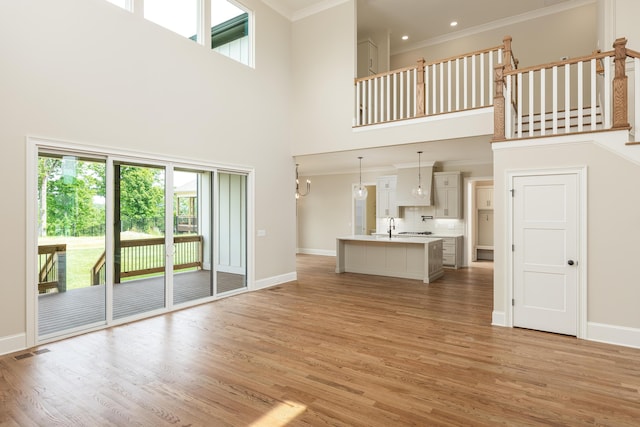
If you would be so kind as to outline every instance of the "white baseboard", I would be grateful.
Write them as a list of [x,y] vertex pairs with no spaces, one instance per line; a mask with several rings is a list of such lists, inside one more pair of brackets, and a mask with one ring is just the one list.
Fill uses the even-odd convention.
[[507,326],[506,323],[506,316],[505,312],[501,311],[493,311],[492,314],[492,323],[490,323],[494,326]]
[[586,339],[594,341],[636,348],[640,348],[640,329],[592,322],[588,322],[587,327],[587,335]]
[[0,337],[0,355],[3,355],[23,350],[27,348],[26,341],[26,336],[25,332],[20,334],[12,335],[4,337]]
[[297,251],[298,254],[318,255],[323,256],[336,256],[336,251],[334,250],[309,249],[307,248],[298,248]]
[[285,283],[297,280],[297,272],[292,272],[281,275],[275,276],[255,281],[250,290],[258,290],[263,289]]

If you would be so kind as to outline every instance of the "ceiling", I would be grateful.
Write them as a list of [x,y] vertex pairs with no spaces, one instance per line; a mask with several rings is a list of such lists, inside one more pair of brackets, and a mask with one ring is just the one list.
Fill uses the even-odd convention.
[[[469,32],[492,23],[528,13],[542,8],[576,0],[357,0],[358,38],[364,38],[373,33],[388,32],[390,36],[390,50],[393,55],[445,37],[456,38],[456,33]],[[423,159],[435,159],[439,162],[449,164],[492,163],[492,154],[488,136],[484,137],[411,144],[295,157],[300,166],[300,174],[305,175],[357,172],[357,156],[363,156],[363,170],[391,170],[394,166],[417,162],[417,151],[424,150]],[[262,0],[293,21],[341,3],[345,0]],[[459,24],[451,28],[450,22],[455,20]],[[401,36],[406,34],[410,38],[402,42]]]

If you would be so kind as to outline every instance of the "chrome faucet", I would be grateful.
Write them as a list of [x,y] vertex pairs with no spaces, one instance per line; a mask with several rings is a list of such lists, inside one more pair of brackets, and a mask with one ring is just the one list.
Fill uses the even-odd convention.
[[392,230],[395,230],[395,220],[393,217],[389,217],[388,220],[388,229],[389,237],[391,240],[392,236]]

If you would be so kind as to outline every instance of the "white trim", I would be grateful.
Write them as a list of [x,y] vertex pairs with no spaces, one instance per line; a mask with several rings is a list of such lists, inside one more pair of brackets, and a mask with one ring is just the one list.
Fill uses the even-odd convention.
[[[577,167],[540,169],[505,170],[505,189],[507,193],[514,188],[513,181],[518,177],[569,174],[577,174],[578,182],[577,195],[579,204],[578,217],[578,248],[579,256],[577,268],[578,269],[577,326],[576,336],[583,339],[587,337],[588,280],[587,271],[588,262],[587,253],[587,166],[575,166]],[[513,288],[514,284],[513,277],[513,252],[509,249],[513,241],[513,198],[508,194],[506,198],[505,215],[507,222],[504,245],[507,256],[507,261],[504,267],[506,271],[505,280],[504,298],[505,316],[504,326],[513,327],[513,307],[511,303],[513,296]]]
[[[25,234],[26,238],[25,245],[26,283],[34,284],[38,283],[37,274],[37,237],[36,228],[33,224],[38,224],[38,206],[37,197],[26,197],[26,219],[36,219],[34,221],[27,220]],[[36,341],[38,320],[36,302],[36,293],[35,286],[25,286],[25,317],[26,327],[24,337],[25,341],[23,345],[26,347],[34,346]],[[37,195],[38,151],[37,145],[29,142],[29,138],[26,138],[26,195]],[[2,354],[2,345],[0,345],[0,354]]]
[[[37,165],[39,149],[67,151],[73,153],[104,157],[108,166],[112,166],[114,161],[129,163],[129,162],[164,167],[167,178],[166,184],[171,185],[170,179],[175,168],[203,169],[214,173],[214,186],[217,185],[217,175],[219,171],[242,174],[247,177],[247,272],[247,282],[250,289],[255,272],[255,248],[253,239],[255,216],[255,188],[255,171],[252,167],[209,163],[199,160],[183,159],[144,153],[62,141],[39,137],[26,136],[27,163],[26,194],[37,194]],[[123,319],[112,319],[112,289],[107,285],[107,322],[102,326],[88,325],[76,330],[64,331],[65,335],[38,337],[37,330],[38,323],[36,302],[37,298],[35,287],[27,284],[37,283],[37,240],[36,230],[34,226],[37,222],[37,198],[27,196],[26,245],[26,331],[23,348],[33,347],[37,344],[69,337],[92,330],[100,330],[116,325],[167,313],[190,306],[216,300],[215,296],[176,306],[167,303],[167,307]],[[113,213],[113,201],[109,202],[113,197],[112,168],[107,167],[106,175],[107,183],[107,233],[113,234]],[[113,280],[112,267],[107,269],[107,279],[111,274],[110,284]],[[107,257],[113,250],[107,238]],[[171,200],[165,199],[167,212],[171,207]],[[171,222],[165,224],[170,227]],[[166,237],[171,237],[169,232]],[[169,290],[171,284],[169,279]]]
[[250,288],[251,291],[255,291],[267,288],[281,284],[298,280],[297,279],[297,272],[291,272],[280,275],[258,280],[256,280]]
[[406,120],[401,120],[356,127],[352,128],[353,133],[397,127],[401,126],[414,125],[425,123],[434,122],[442,120],[451,120],[469,116],[494,114],[494,106],[489,106],[487,107],[483,107],[467,110],[443,114],[439,114],[415,118],[411,118],[410,121]]
[[313,249],[309,248],[298,248],[296,252],[299,254],[315,255],[324,256],[336,256],[336,251],[334,250]]
[[593,322],[589,322],[587,325],[587,338],[588,340],[635,348],[640,348],[640,329],[628,327],[604,324]]
[[504,311],[495,311],[495,309],[492,313],[492,321],[491,325],[494,326],[509,326],[506,322],[506,315]]
[[441,36],[436,37],[412,44],[393,52],[395,55],[415,50],[421,48],[435,45],[479,34],[485,32],[504,28],[504,27],[555,14],[590,4],[596,3],[596,0],[571,0],[551,6],[542,8],[521,14],[497,20],[456,32]]
[[0,356],[19,351],[24,350],[30,347],[27,343],[27,336],[24,332],[20,334],[11,335],[3,337],[0,337]]
[[463,201],[464,211],[463,216],[465,224],[464,229],[466,238],[463,245],[463,261],[462,266],[465,267],[469,266],[472,261],[474,261],[474,249],[476,241],[476,236],[473,229],[478,227],[473,227],[474,222],[476,221],[475,214],[477,209],[476,196],[476,186],[472,184],[479,181],[490,181],[494,183],[491,188],[495,188],[495,180],[493,176],[477,177],[463,177]]
[[281,1],[273,0],[263,0],[264,3],[278,13],[291,21],[297,21],[323,11],[345,3],[351,0],[323,0],[305,8],[296,10],[292,10],[284,5]]

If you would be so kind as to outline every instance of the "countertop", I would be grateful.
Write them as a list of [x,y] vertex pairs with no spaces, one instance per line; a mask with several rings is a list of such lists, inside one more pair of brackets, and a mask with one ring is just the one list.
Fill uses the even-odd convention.
[[376,242],[397,243],[408,243],[423,244],[438,240],[442,238],[430,235],[429,237],[400,237],[400,235],[393,235],[390,239],[388,235],[351,235],[347,236],[337,237],[337,240],[364,241]]
[[[411,236],[411,238],[416,238],[420,239],[429,238],[453,238],[465,236],[460,233],[449,234],[443,233],[432,233],[434,234],[419,236]],[[386,237],[388,240],[388,233],[374,233],[370,236],[381,237]],[[401,238],[402,234],[392,233],[393,238]]]

